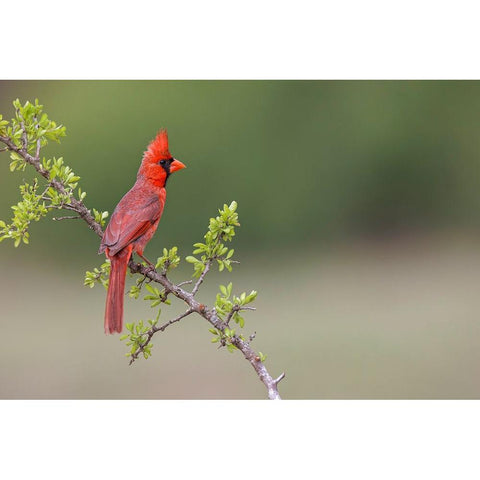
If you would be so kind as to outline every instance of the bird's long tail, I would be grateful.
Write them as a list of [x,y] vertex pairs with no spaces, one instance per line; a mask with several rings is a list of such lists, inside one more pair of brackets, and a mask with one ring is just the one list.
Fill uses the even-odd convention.
[[111,334],[116,332],[121,333],[123,325],[124,292],[127,266],[132,250],[132,244],[117,253],[109,257],[111,261],[111,266],[110,277],[107,295],[104,326],[106,334]]

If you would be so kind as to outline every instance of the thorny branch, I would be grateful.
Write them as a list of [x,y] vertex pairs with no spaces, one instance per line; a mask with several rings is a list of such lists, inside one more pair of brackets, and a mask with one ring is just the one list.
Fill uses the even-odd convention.
[[[164,272],[160,273],[147,266],[135,262],[131,259],[129,263],[130,272],[140,274],[163,286],[166,294],[171,293],[188,305],[187,311],[159,327],[154,326],[149,330],[146,341],[141,346],[145,347],[156,332],[163,331],[170,325],[193,313],[197,313],[223,334],[228,325],[231,315],[226,321],[222,321],[217,314],[216,310],[200,303],[194,298],[210,268],[211,261],[207,262],[204,270],[190,293],[180,287],[188,282],[176,285],[169,280]],[[250,343],[243,340],[235,334],[231,339],[231,343],[238,349],[249,362],[264,385],[267,389],[269,399],[281,399],[278,390],[278,383],[285,377],[284,373],[275,379],[270,375],[257,353],[250,347]],[[9,150],[17,153],[41,175],[48,180],[48,184],[64,196],[67,192],[63,183],[55,179],[49,180],[49,173],[42,165],[40,159],[40,145],[37,141],[35,156],[33,156],[27,151],[28,147],[26,135],[22,139],[22,146],[18,147],[9,137],[0,136],[0,140],[5,146],[0,151]],[[77,213],[98,236],[103,237],[103,230],[84,203],[70,195],[69,202],[63,204],[63,208]],[[132,358],[131,364],[141,352],[141,348]],[[249,340],[254,340],[252,335]]]

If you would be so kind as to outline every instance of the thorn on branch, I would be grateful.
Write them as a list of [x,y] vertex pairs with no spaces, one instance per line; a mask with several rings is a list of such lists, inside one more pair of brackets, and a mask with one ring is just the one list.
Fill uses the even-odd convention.
[[272,382],[276,385],[278,385],[279,382],[284,378],[285,378],[285,374],[283,371],[279,377]]

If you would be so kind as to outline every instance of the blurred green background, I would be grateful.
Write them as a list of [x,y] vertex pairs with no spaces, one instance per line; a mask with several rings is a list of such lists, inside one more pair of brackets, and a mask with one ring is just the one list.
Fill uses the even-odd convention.
[[[168,127],[171,152],[189,167],[170,178],[166,208],[158,232],[145,251],[148,257],[156,258],[164,246],[178,245],[183,256],[189,255],[193,243],[201,240],[209,219],[224,202],[238,201],[241,225],[234,244],[240,264],[231,275],[214,273],[198,296],[211,305],[218,284],[233,281],[235,291],[258,289],[257,313],[246,315],[246,334],[257,331],[253,346],[268,355],[267,365],[272,375],[287,374],[279,389],[285,398],[480,398],[480,330],[479,326],[480,238],[480,83],[456,81],[4,81],[0,83],[0,112],[10,119],[13,99],[39,99],[52,119],[67,126],[67,136],[60,145],[49,145],[43,153],[63,157],[80,177],[88,206],[111,212],[124,193],[132,186],[144,149],[160,127]],[[84,272],[103,262],[97,254],[99,239],[79,221],[45,221],[32,225],[30,245],[14,249],[12,241],[0,243],[1,298],[0,398],[265,398],[264,388],[249,365],[238,352],[231,354],[211,343],[207,324],[198,317],[190,317],[154,337],[153,358],[128,366],[122,341],[103,335],[104,289],[82,287]],[[0,219],[10,219],[10,206],[19,200],[18,183],[33,176],[32,171],[9,173],[9,156],[0,154]],[[147,302],[126,300],[126,320],[152,317]],[[189,265],[173,273],[173,280],[180,281],[190,277]],[[182,310],[181,304],[162,310],[165,321]]]

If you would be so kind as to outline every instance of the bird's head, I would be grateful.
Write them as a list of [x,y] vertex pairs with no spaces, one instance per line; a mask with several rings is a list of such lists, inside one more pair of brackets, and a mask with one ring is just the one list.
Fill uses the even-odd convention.
[[158,133],[156,137],[152,140],[144,154],[141,167],[140,166],[139,174],[152,181],[155,185],[163,187],[166,183],[170,174],[178,170],[185,168],[185,165],[170,154],[168,146],[168,135],[166,129],[161,129]]

